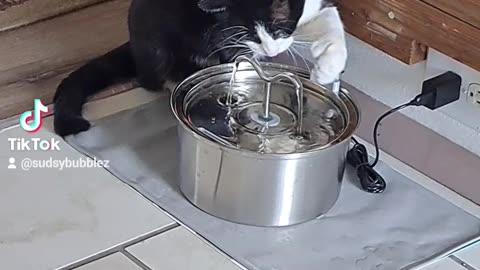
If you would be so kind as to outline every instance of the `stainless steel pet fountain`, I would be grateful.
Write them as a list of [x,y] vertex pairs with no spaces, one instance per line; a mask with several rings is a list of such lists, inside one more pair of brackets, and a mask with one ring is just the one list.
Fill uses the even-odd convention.
[[181,191],[195,206],[217,217],[238,223],[260,226],[287,226],[311,220],[326,213],[336,202],[340,192],[350,140],[359,123],[359,109],[349,93],[342,89],[336,93],[309,80],[307,72],[291,66],[269,63],[260,63],[245,57],[239,57],[235,63],[216,66],[199,71],[177,86],[172,95],[172,109],[180,124],[178,130],[180,148],[179,179]]

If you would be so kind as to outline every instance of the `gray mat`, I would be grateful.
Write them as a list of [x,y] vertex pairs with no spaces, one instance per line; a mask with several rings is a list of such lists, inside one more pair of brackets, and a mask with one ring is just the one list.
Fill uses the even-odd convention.
[[170,112],[167,97],[138,108],[122,112],[97,121],[92,130],[66,139],[76,149],[92,157],[111,161],[109,171],[175,217],[249,269],[256,270],[301,270],[324,269],[328,270],[375,269],[393,270],[408,269],[480,235],[480,221],[452,204],[420,186],[383,163],[379,164],[378,169],[388,182],[388,190],[383,195],[371,195],[359,189],[351,171],[347,172],[340,198],[337,204],[326,216],[304,224],[285,228],[263,228],[238,225],[215,218],[195,208],[180,193],[176,184],[177,149],[176,144],[176,123]]

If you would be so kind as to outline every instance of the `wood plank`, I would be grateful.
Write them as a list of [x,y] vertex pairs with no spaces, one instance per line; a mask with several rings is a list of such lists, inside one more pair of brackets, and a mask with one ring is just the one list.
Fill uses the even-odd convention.
[[16,6],[28,1],[30,0],[0,0],[0,11],[3,11],[13,6]]
[[[53,97],[58,83],[72,71],[79,67],[82,64],[75,64],[77,65],[68,66],[54,71],[50,71],[35,78],[27,78],[21,81],[6,85],[1,88],[0,95],[0,119],[5,119],[22,113],[25,111],[33,109],[33,100],[37,98],[41,99],[44,104],[48,105],[52,104]],[[117,84],[109,87],[100,93],[91,98],[93,100],[97,100],[118,94],[132,89],[138,86],[137,82],[133,81],[127,83]]]
[[108,51],[128,40],[128,35],[126,22],[129,4],[129,0],[116,0],[87,8],[26,27],[11,31],[0,33],[0,82],[0,120],[30,109],[34,98],[40,98],[49,104],[59,82],[74,68],[84,62]]
[[[401,50],[405,45],[383,42],[386,40],[401,37],[415,41],[411,47],[419,46],[420,52],[427,46],[437,50],[460,62],[480,71],[480,29],[453,16],[431,5],[434,1],[428,3],[423,0],[337,0],[347,23],[351,24],[350,31],[374,46],[408,63],[405,52]],[[359,8],[365,18],[366,22],[354,17]],[[370,21],[374,22],[369,24],[371,29],[367,29]],[[463,2],[472,0],[459,0]],[[477,4],[480,0],[474,0]],[[358,7],[352,11],[352,7]]]
[[479,29],[456,18],[438,9],[432,8],[432,6],[420,0],[363,0],[365,1],[378,3],[378,7],[385,13],[389,14],[393,14],[394,20],[398,22],[402,27],[398,33],[414,39],[445,54],[454,59],[480,71],[480,39],[480,31]]
[[42,74],[49,70],[53,70],[89,59],[104,53],[123,43],[128,40],[127,19],[129,0],[118,0],[86,8],[51,20],[40,22],[31,26],[12,31],[0,33],[0,85],[8,84],[36,74]]
[[[5,10],[0,11],[0,31],[4,31],[33,23],[42,20],[63,14],[101,2],[106,0],[31,0],[7,8],[6,3],[4,3]],[[6,0],[0,0],[0,2]]]
[[434,7],[439,9],[457,18],[462,21],[480,29],[480,0],[421,0],[424,2],[429,4]]
[[412,38],[400,34],[402,26],[396,21],[389,17],[389,14],[382,11],[378,8],[374,2],[351,0],[339,0],[338,4],[341,16],[346,28],[346,31],[362,40],[405,63],[410,64],[414,64],[426,59],[426,55],[427,47]]

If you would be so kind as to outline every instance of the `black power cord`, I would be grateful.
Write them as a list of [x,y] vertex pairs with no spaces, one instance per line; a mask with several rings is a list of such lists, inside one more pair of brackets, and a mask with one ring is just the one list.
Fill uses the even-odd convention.
[[347,155],[347,162],[355,168],[358,177],[361,185],[364,190],[370,193],[383,193],[386,188],[386,182],[383,178],[374,168],[377,165],[380,158],[380,152],[378,140],[378,130],[383,120],[392,114],[410,106],[417,106],[414,99],[410,102],[402,105],[390,110],[379,117],[375,124],[374,129],[373,137],[375,149],[375,160],[370,165],[369,161],[369,157],[367,149],[364,145],[359,143],[355,138],[352,138],[355,144]]
[[392,114],[411,106],[424,106],[433,110],[453,102],[459,100],[462,80],[460,76],[452,72],[448,72],[424,82],[423,86],[422,93],[409,102],[392,109],[380,116],[376,121],[373,132],[373,138],[375,150],[375,158],[373,162],[369,164],[369,155],[366,147],[358,142],[355,138],[351,138],[355,144],[349,151],[347,155],[347,162],[354,167],[360,182],[362,189],[370,193],[383,193],[387,185],[383,177],[374,169],[380,159],[380,152],[378,140],[378,130],[383,120]]

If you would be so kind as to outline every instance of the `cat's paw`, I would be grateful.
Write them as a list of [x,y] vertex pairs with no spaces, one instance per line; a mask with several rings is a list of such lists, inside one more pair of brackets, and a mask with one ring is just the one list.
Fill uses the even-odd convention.
[[311,49],[312,54],[315,60],[315,65],[311,72],[311,80],[323,85],[329,84],[335,81],[344,70],[347,62],[347,51],[345,39],[339,36],[326,36],[319,40],[313,43]]
[[80,115],[74,115],[58,113],[54,113],[54,127],[55,133],[62,137],[65,137],[71,135],[77,134],[81,132],[86,131],[91,127],[90,123]]

